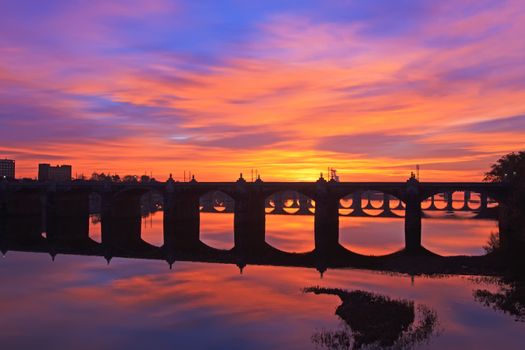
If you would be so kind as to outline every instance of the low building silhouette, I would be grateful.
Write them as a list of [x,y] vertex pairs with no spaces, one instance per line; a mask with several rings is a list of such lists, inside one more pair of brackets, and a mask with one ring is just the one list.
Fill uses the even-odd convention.
[[15,160],[5,159],[0,159],[0,179],[6,178],[7,179],[14,179],[15,177]]
[[72,165],[62,165],[52,166],[46,163],[40,163],[38,169],[38,181],[70,181],[72,177]]

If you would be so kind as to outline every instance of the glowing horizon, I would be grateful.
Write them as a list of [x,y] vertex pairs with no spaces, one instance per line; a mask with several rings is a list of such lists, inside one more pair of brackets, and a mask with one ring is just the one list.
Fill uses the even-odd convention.
[[522,149],[525,129],[525,8],[519,0],[497,1],[455,1],[435,2],[406,1],[400,5],[389,1],[351,2],[342,1],[312,2],[267,1],[257,4],[234,1],[202,1],[135,0],[107,2],[103,1],[24,1],[3,3],[0,20],[0,116],[0,157],[16,159],[18,177],[36,177],[38,163],[72,164],[74,173],[88,176],[93,172],[152,175],[162,181],[171,173],[181,181],[185,170],[193,172],[200,181],[235,181],[241,171],[249,179],[251,169],[258,169],[264,180],[314,180],[329,167],[336,168],[343,181],[377,180],[404,181],[419,163],[422,181],[481,180],[485,171],[503,154]]

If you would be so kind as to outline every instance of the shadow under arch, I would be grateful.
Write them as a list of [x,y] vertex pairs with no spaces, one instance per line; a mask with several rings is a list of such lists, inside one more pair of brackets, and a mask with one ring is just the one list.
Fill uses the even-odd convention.
[[229,195],[221,191],[215,190],[201,194],[199,199],[200,211],[200,229],[199,238],[202,243],[211,248],[223,250],[228,250],[234,248],[234,220],[235,200]]
[[266,197],[265,202],[267,206],[265,218],[266,233],[265,235],[267,244],[273,248],[286,253],[304,253],[313,251],[315,247],[314,224],[314,203],[312,198],[300,192],[293,190],[273,192]]
[[[362,255],[371,256],[388,255],[402,250],[405,244],[404,237],[404,221],[402,217],[404,216],[404,209],[403,202],[392,194],[383,192],[379,190],[371,190],[367,191],[356,191],[346,195],[340,199],[339,238],[339,243],[342,247],[351,252]],[[349,209],[344,208],[343,201],[351,202],[350,209],[350,214],[345,215],[344,212]]]

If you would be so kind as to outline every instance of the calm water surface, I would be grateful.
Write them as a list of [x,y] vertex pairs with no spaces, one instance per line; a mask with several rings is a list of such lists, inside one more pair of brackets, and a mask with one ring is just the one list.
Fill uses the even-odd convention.
[[[109,267],[103,258],[59,255],[54,262],[46,254],[9,252],[0,262],[1,289],[0,342],[2,349],[29,348],[80,349],[183,349],[303,349],[316,348],[311,338],[318,332],[344,329],[344,323],[333,313],[341,302],[337,296],[304,294],[302,288],[313,286],[367,291],[398,299],[407,299],[430,308],[437,313],[439,334],[418,347],[432,349],[454,348],[471,349],[525,349],[525,324],[514,321],[513,317],[483,306],[474,299],[473,292],[477,289],[498,290],[496,285],[477,282],[468,277],[427,278],[385,274],[361,270],[328,270],[321,279],[315,269],[256,266],[247,266],[242,275],[235,265],[176,262],[171,271],[166,262],[125,259],[113,259]],[[428,248],[443,255],[479,254],[490,233],[496,231],[495,221],[441,218],[423,220],[423,244]],[[403,220],[380,218],[343,218],[340,223],[342,244],[355,251],[368,254],[384,254],[400,249],[403,244]],[[267,215],[267,241],[279,249],[299,252],[313,249],[313,216],[287,216]],[[214,247],[227,249],[233,246],[233,214],[202,214],[201,219],[202,241]],[[159,247],[162,243],[162,211],[143,220],[143,238]],[[100,240],[100,225],[92,222],[89,234],[96,240]]]

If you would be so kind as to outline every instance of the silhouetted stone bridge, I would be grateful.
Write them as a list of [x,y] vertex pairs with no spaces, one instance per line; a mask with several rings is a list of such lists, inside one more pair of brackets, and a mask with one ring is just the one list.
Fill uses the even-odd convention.
[[[339,205],[339,215],[355,217],[382,217],[399,218],[404,216],[405,204],[390,194],[367,190],[369,191],[357,191],[341,199]],[[422,207],[423,211],[462,212],[471,212],[476,214],[470,218],[479,218],[484,219],[488,218],[497,219],[497,204],[484,193],[473,199],[471,191],[464,191],[464,198],[454,200],[452,191],[441,193],[442,199],[433,195],[426,199],[426,206]],[[266,213],[273,215],[314,215],[315,209],[315,201],[304,194],[288,190],[281,192],[275,193],[266,198]],[[233,198],[219,191],[212,191],[200,197],[200,211],[208,213],[234,213],[235,202]],[[436,205],[441,201],[441,206]],[[460,207],[456,207],[459,201]]]
[[[202,208],[200,199],[208,193],[218,190],[234,199],[234,252],[239,259],[249,259],[279,251],[265,243],[265,219],[268,196],[285,191],[294,191],[315,201],[314,225],[315,249],[310,253],[318,257],[357,256],[339,244],[339,218],[340,200],[350,194],[357,194],[367,191],[378,191],[402,201],[405,211],[405,253],[414,254],[425,251],[421,244],[422,201],[440,193],[451,193],[455,191],[467,191],[480,193],[481,210],[486,209],[487,197],[499,203],[499,223],[502,240],[508,224],[505,220],[507,185],[502,183],[454,182],[418,182],[414,177],[405,182],[343,182],[327,181],[322,178],[315,182],[264,182],[260,180],[248,182],[241,178],[235,182],[176,182],[171,179],[165,182],[136,183],[77,181],[57,183],[21,182],[0,182],[0,215],[2,222],[0,233],[12,244],[21,244],[28,237],[41,237],[42,226],[38,227],[38,218],[44,218],[46,239],[72,246],[77,242],[89,240],[89,197],[93,192],[101,196],[101,217],[102,245],[107,256],[121,255],[130,249],[134,251],[153,247],[141,239],[141,196],[153,190],[164,195],[164,243],[161,249],[168,261],[178,255],[197,250],[212,252],[216,250],[203,244],[200,240],[200,213]],[[30,236],[13,237],[17,232],[32,232]],[[383,202],[384,210],[389,210],[389,199]],[[4,245],[3,250],[10,249]]]

